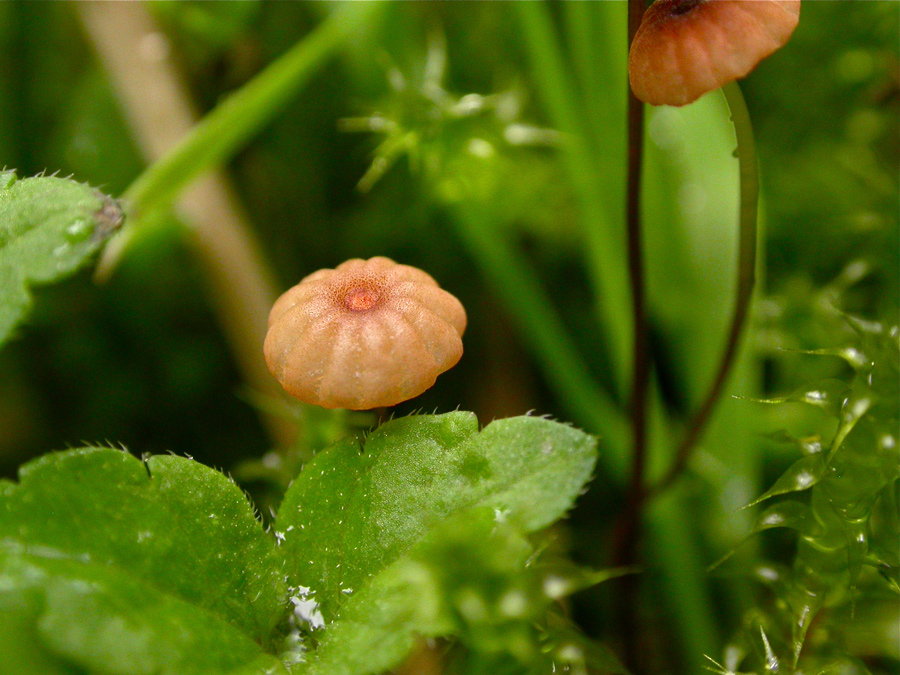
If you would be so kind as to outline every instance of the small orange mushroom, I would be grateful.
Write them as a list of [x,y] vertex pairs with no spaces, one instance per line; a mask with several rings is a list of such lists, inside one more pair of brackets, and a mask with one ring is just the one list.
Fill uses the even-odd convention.
[[306,277],[277,300],[270,313],[264,353],[268,368],[289,394],[305,402],[328,408],[368,409],[393,405],[417,396],[433,385],[438,375],[457,364],[463,352],[461,337],[468,321],[461,303],[451,294],[441,289],[430,275],[414,267],[398,264],[386,257],[375,257],[368,260],[352,259],[333,269],[320,270]]
[[656,0],[645,13],[631,46],[629,57],[629,76],[632,89],[637,98],[649,104],[681,106],[692,102],[704,94],[745,76],[763,59],[785,44],[799,21],[800,0]]

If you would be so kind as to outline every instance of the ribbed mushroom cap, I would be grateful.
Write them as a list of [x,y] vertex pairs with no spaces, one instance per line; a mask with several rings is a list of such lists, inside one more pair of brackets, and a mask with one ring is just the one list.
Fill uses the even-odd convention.
[[745,76],[763,59],[785,44],[799,21],[800,0],[656,0],[646,12],[631,46],[629,57],[629,75],[632,89],[637,98],[649,104],[681,106],[692,102],[704,94]]
[[384,256],[367,260],[352,259],[333,269],[320,270],[306,277],[277,300],[270,313],[264,352],[268,368],[289,394],[303,401],[324,407],[360,410],[393,405],[417,396],[434,384],[437,376],[457,363],[463,352],[461,337],[468,322],[463,307],[453,295],[441,289],[432,277],[417,268],[398,264]]

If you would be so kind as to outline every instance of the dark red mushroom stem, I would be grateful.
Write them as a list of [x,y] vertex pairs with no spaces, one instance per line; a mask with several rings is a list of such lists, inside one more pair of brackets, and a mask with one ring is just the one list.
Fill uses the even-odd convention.
[[[644,499],[643,487],[647,450],[647,402],[650,377],[649,333],[647,318],[643,264],[640,205],[644,115],[644,105],[628,86],[628,157],[626,199],[627,250],[629,280],[632,294],[633,340],[632,357],[633,361],[630,415],[632,438],[632,463],[629,490],[617,537],[614,565],[627,566],[637,563],[641,524],[641,506]],[[619,591],[619,615],[625,647],[626,666],[636,673],[636,620],[634,605],[638,581],[629,575],[622,580]],[[644,0],[628,0],[628,44],[629,50],[640,25],[645,9]]]

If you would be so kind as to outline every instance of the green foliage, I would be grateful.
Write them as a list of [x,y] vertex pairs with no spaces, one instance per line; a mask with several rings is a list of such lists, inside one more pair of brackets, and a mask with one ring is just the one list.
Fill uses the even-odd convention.
[[3,482],[0,500],[0,538],[4,584],[2,600],[3,614],[13,617],[13,630],[29,638],[20,645],[8,634],[0,645],[4,654],[11,649],[23,663],[44,659],[66,665],[61,672],[138,673],[284,672],[278,661],[264,653],[258,642],[267,644],[283,613],[284,585],[269,536],[264,533],[243,493],[223,475],[187,459],[155,456],[144,463],[122,451],[105,448],[86,448],[45,456],[22,468],[19,484]]
[[[525,575],[531,548],[518,532],[530,532],[549,525],[568,510],[590,476],[596,458],[595,441],[581,432],[541,418],[525,417],[496,421],[479,432],[473,414],[459,412],[436,416],[414,416],[385,423],[368,437],[363,450],[355,440],[345,441],[316,456],[288,490],[275,524],[287,564],[286,575],[311,626],[337,619],[325,632],[320,659],[310,663],[313,672],[375,673],[397,664],[414,644],[413,634],[432,636],[458,633],[451,604],[457,590],[446,563],[462,556],[471,557],[473,579],[501,564],[502,574]],[[546,608],[550,598],[529,593],[523,597],[521,613],[509,617],[522,625]],[[449,554],[471,535],[483,548]],[[470,587],[471,602],[497,604]],[[491,593],[500,592],[505,583],[483,581]],[[499,548],[490,544],[497,537],[506,544]],[[536,641],[525,640],[527,649],[536,649]],[[499,560],[486,555],[503,551]],[[309,615],[312,600],[317,614]]]
[[290,563],[287,573],[292,585],[314,588],[326,620],[334,616],[343,597],[358,590],[365,578],[396,559],[432,525],[460,509],[483,506],[495,509],[498,519],[509,519],[528,531],[546,527],[566,512],[589,477],[595,460],[595,442],[581,432],[540,418],[522,417],[496,421],[477,433],[477,421],[471,413],[456,412],[434,417],[416,416],[395,420],[378,428],[367,438],[364,453],[352,439],[316,456],[287,492],[276,522],[284,538],[283,548]]
[[19,180],[13,171],[0,172],[0,344],[6,342],[15,328],[25,317],[32,302],[31,287],[61,280],[85,265],[108,238],[118,230],[122,221],[122,212],[116,203],[95,189],[72,180],[53,177],[38,177]]
[[[285,3],[148,3],[160,26],[151,46],[181,73],[201,122],[168,157],[144,170],[131,126],[72,3],[0,3],[0,163],[29,176],[58,169],[120,196],[139,231],[108,285],[97,287],[83,274],[42,290],[25,339],[8,342],[0,353],[0,460],[6,471],[52,448],[99,438],[120,439],[138,451],[191,453],[200,463],[159,455],[143,463],[119,451],[94,448],[55,454],[23,466],[20,484],[0,483],[0,671],[14,673],[362,673],[386,670],[474,675],[625,672],[607,643],[647,672],[700,673],[707,653],[723,672],[894,673],[900,660],[896,639],[900,517],[896,447],[898,258],[897,40],[900,6],[895,2],[807,3],[792,41],[741,83],[756,127],[764,198],[766,297],[754,302],[757,324],[705,437],[677,485],[646,504],[643,560],[630,628],[600,582],[610,577],[629,462],[628,396],[630,311],[624,273],[625,3]],[[274,448],[252,412],[284,410],[241,384],[215,316],[221,299],[206,295],[206,274],[230,278],[232,260],[199,260],[168,208],[191,179],[212,166],[224,167],[282,286],[350,257],[384,255],[424,268],[463,301],[470,319],[464,360],[429,392],[395,411],[471,409],[484,421],[533,410],[570,420],[596,435],[601,451],[582,433],[535,416],[478,427],[469,413],[396,419],[368,433],[378,415],[307,409],[287,412],[301,429],[293,446]],[[685,108],[648,109],[642,214],[654,367],[650,477],[661,476],[716,366],[733,301],[737,175],[732,127],[723,99],[714,93]],[[24,318],[32,286],[54,282],[86,262],[118,224],[117,209],[89,187],[55,178],[17,180],[4,171],[0,198],[0,343]],[[737,546],[748,531],[756,533],[728,561],[736,575],[707,575],[709,560]],[[227,467],[252,495],[251,503],[230,480],[201,464]],[[866,321],[835,319],[824,306],[838,306]],[[753,403],[798,388],[777,406]],[[86,221],[83,241],[66,227]]]
[[531,566],[537,552],[523,534],[548,526],[569,509],[589,478],[596,458],[595,442],[581,431],[544,419],[528,416],[495,422],[480,432],[471,413],[399,418],[376,429],[362,446],[346,440],[318,454],[297,477],[274,524],[274,538],[264,532],[245,496],[228,478],[189,459],[166,456],[137,460],[126,452],[105,448],[87,448],[48,455],[22,467],[19,483],[0,482],[0,566],[5,583],[0,594],[0,608],[9,619],[0,635],[0,653],[27,672],[28,664],[45,663],[63,673],[79,667],[90,673],[245,673],[284,672],[276,653],[297,672],[370,673],[398,664],[415,645],[414,636],[462,635],[474,653],[508,654],[526,664],[546,657],[534,625],[560,597],[611,576]]
[[[797,551],[791,569],[760,566],[754,574],[773,589],[780,603],[772,614],[752,617],[750,631],[741,636],[739,652],[746,653],[761,644],[764,663],[756,664],[756,672],[770,671],[778,663],[819,672],[840,672],[847,667],[847,654],[838,648],[822,649],[815,635],[808,639],[808,633],[823,611],[828,615],[819,631],[843,632],[835,609],[890,591],[900,592],[900,557],[896,543],[898,532],[896,492],[900,471],[897,400],[900,395],[900,333],[899,328],[844,315],[854,340],[844,346],[812,352],[816,355],[842,358],[853,369],[850,381],[828,380],[776,403],[794,401],[823,409],[836,423],[829,441],[823,443],[819,435],[799,439],[784,431],[774,437],[800,450],[803,455],[756,502],[791,493],[808,492],[808,500],[786,499],[763,510],[753,531],[757,533],[774,528],[790,528],[798,533]],[[886,644],[875,652],[896,659],[893,650]]]
[[157,588],[220,615],[258,640],[270,633],[279,613],[284,581],[275,573],[270,542],[253,515],[251,507],[239,489],[223,475],[187,459],[163,456],[149,458],[144,464],[125,452],[100,448],[90,448],[42,457],[22,469],[19,484],[4,483],[0,534],[28,549],[44,549],[75,560],[83,559],[99,567],[126,570]]
[[235,152],[236,148],[277,112],[346,38],[378,11],[379,3],[360,3],[340,8],[313,32],[236,94],[205,117],[167,156],[141,175],[127,192],[136,209],[150,212],[168,208],[182,189],[199,174],[211,168]]
[[548,612],[554,602],[583,587],[614,575],[607,574],[576,577],[530,564],[538,552],[509,522],[499,521],[493,508],[463,509],[431,529],[402,557],[386,567],[342,606],[339,619],[326,632],[313,661],[300,673],[345,675],[383,672],[398,664],[422,637],[457,636],[468,651],[462,672],[550,672],[556,667],[583,673],[587,663],[613,673],[627,672],[614,656],[572,631],[560,628]]

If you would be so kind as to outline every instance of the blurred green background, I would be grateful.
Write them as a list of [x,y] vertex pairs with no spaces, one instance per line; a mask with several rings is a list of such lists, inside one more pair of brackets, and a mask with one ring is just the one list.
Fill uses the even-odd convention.
[[[282,114],[239,151],[226,168],[282,291],[313,271],[355,257],[382,255],[425,269],[462,301],[470,317],[463,360],[431,390],[395,411],[473,409],[483,422],[532,410],[573,422],[605,437],[613,435],[564,401],[501,283],[491,277],[473,229],[508,243],[545,287],[588,376],[614,401],[623,401],[610,336],[629,320],[615,309],[621,293],[605,305],[606,326],[597,322],[592,276],[623,267],[620,222],[624,188],[624,2],[554,3],[552,12],[578,92],[578,114],[602,200],[601,249],[586,245],[582,206],[561,153],[546,93],[510,5],[498,2],[409,2],[392,4],[308,83]],[[743,85],[757,133],[763,191],[764,273],[751,334],[731,392],[754,397],[783,394],[821,377],[846,375],[846,366],[777,350],[833,347],[846,337],[820,310],[821,289],[843,282],[838,307],[896,325],[898,306],[898,191],[900,87],[898,2],[804,2],[799,27],[787,46],[761,64]],[[12,477],[18,464],[49,450],[96,442],[121,443],[136,453],[173,452],[227,470],[272,448],[211,309],[207,280],[182,227],[171,217],[148,228],[129,249],[109,282],[95,286],[89,272],[41,292],[29,321],[0,353],[0,473]],[[711,375],[730,315],[737,201],[736,164],[725,105],[715,92],[689,108],[648,111],[645,219],[657,386],[657,447],[665,446],[701,395]],[[24,175],[59,171],[119,196],[145,166],[103,66],[80,23],[74,2],[6,2],[0,10],[0,163]],[[176,2],[149,4],[200,114],[208,111],[308,33],[332,9],[324,3]],[[726,399],[692,469],[702,479],[681,497],[695,515],[683,530],[651,531],[655,542],[693,536],[703,557],[684,562],[700,570],[739,541],[748,524],[738,509],[763,491],[792,459],[760,435],[783,427],[810,434],[819,422],[812,413]],[[578,560],[603,565],[621,495],[610,458],[559,538]],[[365,193],[356,187],[376,156],[387,157],[382,135],[346,132],[340,120],[373,115],[413,134],[384,174]],[[722,601],[692,628],[665,614],[643,617],[663,635],[647,659],[661,658],[685,632],[738,622],[730,602],[747,590],[730,581]],[[610,631],[602,590],[576,599],[575,616],[593,635]],[[455,117],[447,112],[469,94],[494,95],[484,114]],[[789,559],[790,542],[775,536],[762,542],[777,557]],[[670,583],[665,572],[651,581],[650,593]],[[694,637],[715,646],[722,636]],[[433,65],[447,58],[436,81]]]

